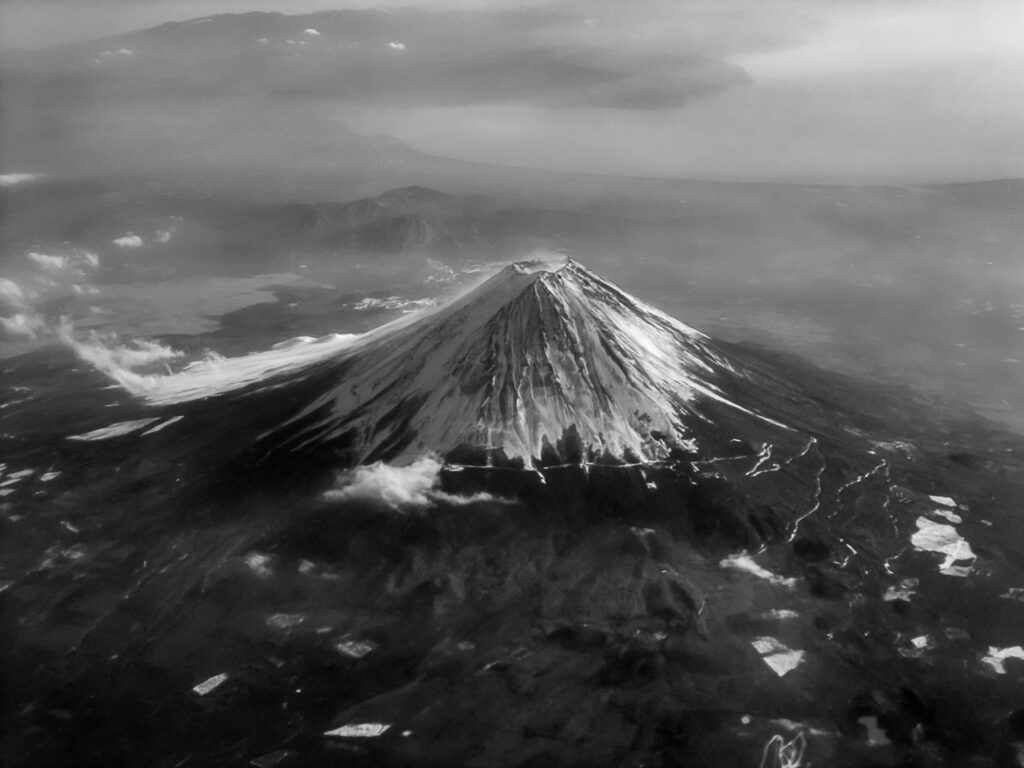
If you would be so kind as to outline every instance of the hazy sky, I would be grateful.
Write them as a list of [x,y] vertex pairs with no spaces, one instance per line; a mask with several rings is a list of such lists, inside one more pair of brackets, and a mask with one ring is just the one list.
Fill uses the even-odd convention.
[[[558,30],[558,35],[622,54],[692,53],[720,57],[747,70],[753,81],[669,110],[549,108],[542,105],[509,103],[340,110],[337,117],[361,132],[392,135],[425,152],[466,159],[559,169],[644,175],[787,180],[913,181],[1024,176],[1024,3],[1019,0],[639,0],[628,2],[572,0],[541,5],[583,18],[577,31]],[[388,6],[384,3],[257,0],[0,0],[0,39],[5,47],[42,45],[122,31],[219,12],[274,9],[292,13],[339,7]],[[500,0],[441,1],[427,8],[525,7],[523,3]],[[398,0],[393,6],[413,5],[412,0]]]

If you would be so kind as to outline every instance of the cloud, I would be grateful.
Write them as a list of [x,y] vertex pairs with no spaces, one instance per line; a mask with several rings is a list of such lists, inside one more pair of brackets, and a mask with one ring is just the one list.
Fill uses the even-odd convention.
[[39,333],[46,328],[46,322],[37,314],[33,312],[20,312],[10,317],[0,317],[0,324],[6,333],[13,336],[23,336],[32,339],[37,338]]
[[[83,341],[74,337],[72,327],[65,326],[60,329],[60,339],[73,349],[79,357],[116,382],[133,395],[142,398],[151,404],[172,404],[214,396],[249,386],[259,386],[282,374],[299,371],[318,361],[330,358],[359,340],[359,336],[351,334],[331,334],[315,339],[304,337],[276,345],[271,349],[235,357],[224,357],[210,352],[205,359],[189,363],[184,369],[173,373],[159,374],[139,374],[130,368],[142,357],[126,354],[124,346],[94,333]],[[146,347],[147,342],[130,342],[133,348],[156,353],[151,362],[160,362],[178,356],[176,352],[160,346]],[[157,348],[164,349],[167,353],[157,353]]]
[[0,278],[0,298],[12,304],[19,305],[25,300],[25,293],[21,286],[11,280],[4,278]]
[[41,174],[23,173],[12,173],[8,174],[0,174],[0,186],[11,186],[28,182],[41,178]]
[[138,248],[144,246],[144,242],[141,237],[131,232],[129,232],[124,235],[113,240],[114,244],[122,248]]
[[30,251],[25,256],[38,267],[47,272],[54,275],[59,275],[73,270],[80,275],[86,270],[94,269],[99,266],[99,257],[92,252],[81,250],[70,250],[66,254],[56,255]]
[[339,480],[339,487],[325,493],[325,498],[332,501],[360,500],[381,503],[396,510],[424,509],[437,503],[461,505],[485,501],[507,501],[486,493],[479,493],[468,496],[457,496],[437,490],[443,463],[428,454],[405,466],[395,466],[379,462],[344,473]]
[[69,261],[67,257],[63,256],[56,256],[35,252],[29,252],[26,257],[47,272],[56,273],[62,272],[68,267]]
[[92,60],[96,62],[100,62],[107,59],[118,58],[122,58],[134,56],[134,51],[129,49],[122,48],[117,50],[105,50],[100,52],[99,56]]
[[317,37],[321,36],[321,33],[317,30],[313,28],[308,28],[303,31],[304,35],[310,36]]
[[406,46],[405,43],[394,41],[388,43],[388,48],[395,50],[406,50]]
[[71,336],[71,329],[66,327],[61,329],[61,338],[71,346],[80,357],[101,371],[116,379],[116,372],[125,372],[162,363],[181,357],[183,353],[149,340],[134,339],[124,344],[117,343],[113,338],[92,333],[85,342],[74,340]]
[[405,507],[424,507],[431,504],[428,494],[438,481],[442,464],[429,456],[423,457],[404,467],[397,467],[379,462],[368,466],[360,467],[343,479],[342,487],[326,492],[325,497],[331,500],[361,500],[378,501],[394,508]]

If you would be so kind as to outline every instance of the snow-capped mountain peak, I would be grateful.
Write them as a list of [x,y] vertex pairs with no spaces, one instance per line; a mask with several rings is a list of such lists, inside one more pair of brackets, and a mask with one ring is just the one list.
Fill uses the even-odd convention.
[[268,452],[328,449],[354,464],[384,459],[402,464],[426,453],[537,466],[602,462],[648,463],[701,448],[701,440],[741,437],[752,445],[776,439],[785,426],[767,416],[778,398],[711,339],[614,286],[572,259],[555,254],[506,266],[459,297],[430,310],[413,313],[363,334],[294,339],[261,353],[202,361],[171,375],[141,375],[118,368],[71,340],[80,353],[150,405],[175,407],[191,401],[266,397],[283,417],[264,427],[257,442]]
[[729,401],[721,386],[723,376],[733,375],[726,359],[717,353],[707,337],[615,287],[571,259],[551,257],[512,264],[461,297],[432,312],[381,327],[323,364],[336,366],[336,380],[290,422],[303,427],[289,441],[296,447],[336,440],[350,441],[358,459],[415,457],[427,450],[445,454],[461,446],[490,450],[531,463],[546,454],[582,461],[607,456],[640,462],[657,460],[693,440],[689,422],[700,417],[699,401],[711,398],[752,416],[750,411]]

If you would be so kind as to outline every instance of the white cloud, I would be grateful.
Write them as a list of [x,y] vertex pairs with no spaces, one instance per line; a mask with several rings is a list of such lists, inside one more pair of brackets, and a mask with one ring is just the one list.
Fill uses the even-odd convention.
[[17,184],[25,183],[31,181],[41,178],[41,174],[23,173],[13,173],[9,174],[0,174],[0,186],[11,186]]
[[929,3],[888,4],[836,6],[827,14],[821,30],[807,36],[799,45],[737,56],[734,61],[758,78],[813,78],[855,72],[934,67],[950,61],[961,61],[980,56],[997,57],[1009,63],[1013,59],[1019,60],[1024,42],[1024,7],[1014,0],[989,0],[968,4],[951,0],[939,0]]
[[304,35],[310,36],[317,37],[321,36],[321,33],[317,30],[312,28],[308,28],[303,31]]
[[157,242],[163,244],[168,243],[171,239],[173,235],[173,230],[170,229],[166,230],[158,230],[156,234],[156,238]]
[[54,255],[31,251],[26,254],[27,258],[38,267],[51,274],[58,275],[73,269],[80,275],[87,269],[94,269],[99,266],[99,257],[92,252],[79,250],[72,250],[63,255]]
[[144,245],[143,239],[139,236],[131,232],[129,232],[124,235],[113,240],[114,244],[123,248],[138,248]]
[[434,458],[426,456],[404,467],[397,467],[379,462],[368,466],[359,467],[342,479],[342,487],[327,492],[326,497],[331,500],[363,500],[380,501],[392,507],[425,507],[431,503],[428,494],[437,482],[442,465]]
[[68,259],[64,256],[56,256],[35,252],[29,252],[26,257],[44,270],[53,273],[64,271],[68,266]]
[[402,42],[392,41],[388,43],[388,48],[395,50],[406,50],[406,45]]
[[0,323],[7,334],[14,336],[23,336],[33,339],[37,338],[39,332],[43,330],[46,326],[45,321],[37,314],[33,312],[20,312],[10,317],[0,317]]
[[395,466],[379,462],[345,473],[340,479],[339,488],[325,492],[325,498],[334,501],[358,500],[382,503],[396,510],[421,509],[439,502],[460,505],[484,501],[508,502],[486,493],[479,493],[468,496],[458,496],[445,493],[437,489],[443,464],[432,456],[424,456],[405,466]]
[[25,294],[22,288],[15,282],[5,278],[0,278],[0,298],[4,299],[9,302],[15,304],[20,305],[25,298]]
[[70,328],[64,327],[60,332],[64,341],[69,344],[82,359],[90,363],[99,370],[116,379],[116,372],[126,372],[179,358],[183,353],[152,341],[136,339],[122,345],[93,333],[85,343],[72,339]]

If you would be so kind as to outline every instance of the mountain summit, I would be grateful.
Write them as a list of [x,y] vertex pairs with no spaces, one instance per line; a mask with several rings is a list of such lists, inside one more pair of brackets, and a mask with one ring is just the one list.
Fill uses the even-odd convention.
[[408,460],[429,450],[446,456],[455,450],[478,452],[531,465],[619,460],[632,463],[661,461],[677,451],[695,449],[695,425],[705,419],[704,406],[711,403],[742,418],[785,429],[782,425],[732,398],[732,382],[742,375],[707,337],[615,287],[576,262],[562,257],[513,263],[461,297],[433,311],[387,325],[358,338],[336,354],[313,363],[321,391],[282,428],[288,435],[282,442],[296,449],[340,440],[358,463],[377,459]]
[[714,340],[632,296],[565,256],[555,255],[508,265],[464,294],[437,307],[405,316],[363,334],[301,337],[244,357],[207,359],[170,375],[145,376],[113,368],[78,344],[78,351],[150,406],[169,406],[176,415],[203,412],[224,422],[226,405],[243,411],[236,443],[254,443],[261,456],[315,452],[350,466],[381,460],[404,464],[431,452],[460,465],[538,468],[560,465],[652,464],[771,451],[792,456],[806,452],[812,435],[837,432],[838,415],[803,387],[804,380],[735,347]]

